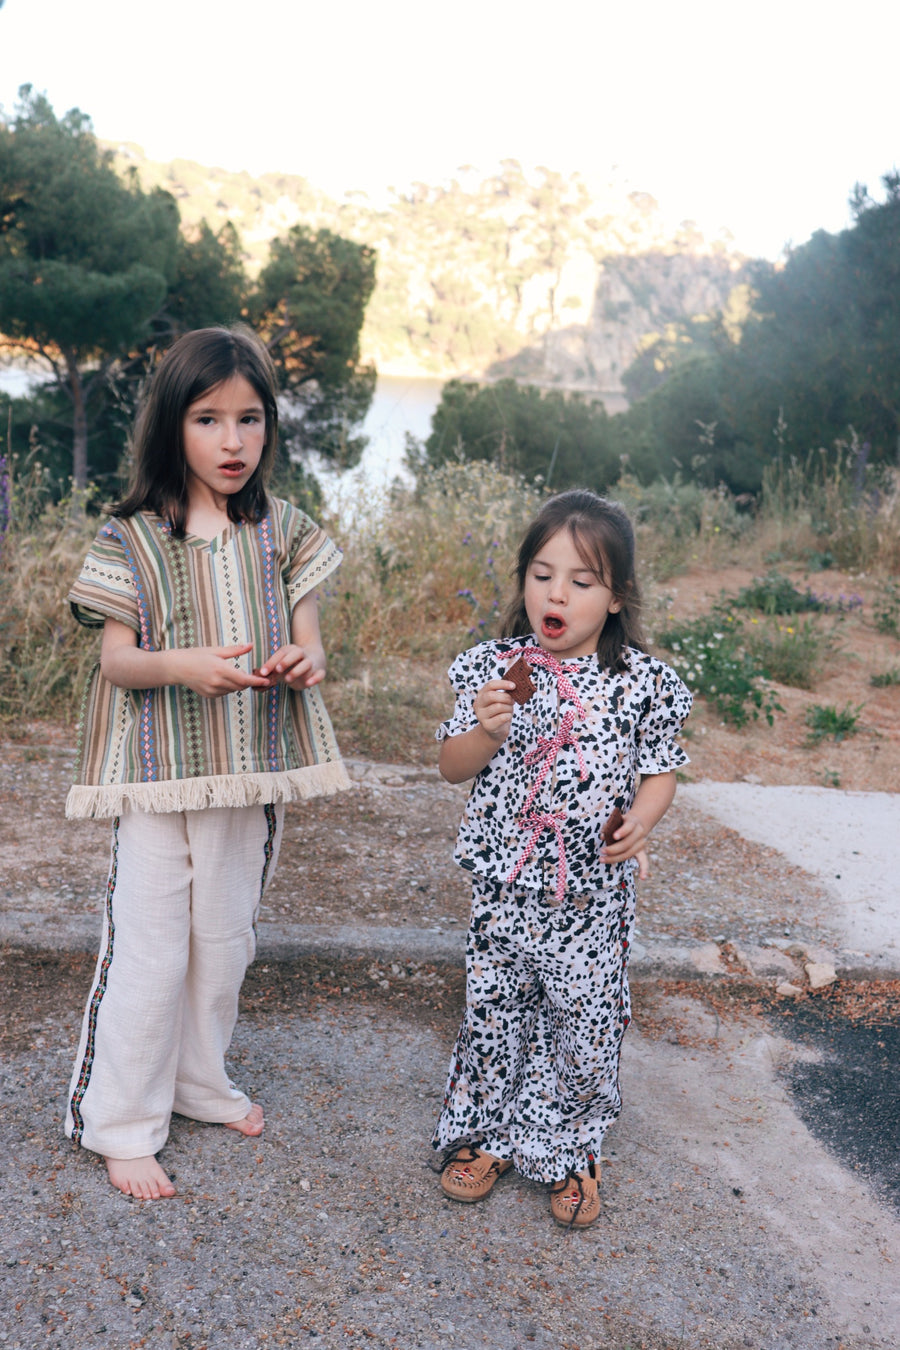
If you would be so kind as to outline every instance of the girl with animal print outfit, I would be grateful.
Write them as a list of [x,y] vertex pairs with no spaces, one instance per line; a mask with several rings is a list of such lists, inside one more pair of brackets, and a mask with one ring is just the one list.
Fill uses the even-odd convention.
[[[528,529],[518,552],[515,596],[506,615],[503,639],[481,643],[459,655],[448,672],[457,697],[454,714],[439,730],[441,774],[450,782],[474,780],[457,838],[454,859],[472,873],[473,899],[467,945],[467,1005],[451,1060],[445,1099],[432,1143],[446,1151],[441,1184],[447,1196],[465,1202],[481,1200],[510,1167],[533,1180],[550,1183],[551,1214],[558,1223],[585,1227],[599,1217],[599,1167],[603,1137],[620,1112],[618,1072],[621,1043],[630,1018],[627,966],[634,919],[635,871],[645,874],[644,844],[674,797],[676,772],[688,759],[674,740],[690,710],[692,696],[671,669],[642,650],[632,524],[619,505],[578,489],[549,498]],[[524,659],[530,679],[523,694],[511,667]]]

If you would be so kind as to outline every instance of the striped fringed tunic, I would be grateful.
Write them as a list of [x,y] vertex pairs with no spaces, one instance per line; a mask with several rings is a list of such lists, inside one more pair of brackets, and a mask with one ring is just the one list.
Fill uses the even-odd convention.
[[[68,817],[113,817],[127,805],[143,811],[163,812],[272,803],[329,794],[350,786],[318,687],[294,691],[281,683],[269,691],[247,689],[209,700],[183,685],[140,690],[119,689],[104,679],[97,664],[91,674],[81,714],[76,776],[65,806]],[[178,541],[162,518],[148,512],[106,522],[99,531],[68,598],[77,621],[98,628],[109,616],[136,630],[140,647],[154,650],[253,643],[253,650],[236,662],[250,672],[290,639],[290,617],[296,603],[331,574],[341,561],[340,551],[316,524],[288,502],[270,498],[267,513],[258,525],[232,524],[211,542],[191,535]]]

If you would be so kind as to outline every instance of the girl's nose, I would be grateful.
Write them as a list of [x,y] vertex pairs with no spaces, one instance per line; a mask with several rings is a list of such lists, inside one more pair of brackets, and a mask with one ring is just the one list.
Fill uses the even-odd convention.
[[566,588],[564,582],[560,579],[554,579],[551,583],[548,589],[548,600],[555,604],[563,605],[566,600]]
[[228,421],[225,425],[224,429],[223,442],[226,449],[238,449],[242,447],[241,423]]

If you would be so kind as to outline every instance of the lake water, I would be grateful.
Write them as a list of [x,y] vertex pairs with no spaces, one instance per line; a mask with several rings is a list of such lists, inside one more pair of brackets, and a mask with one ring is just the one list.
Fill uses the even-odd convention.
[[[430,433],[432,416],[441,398],[442,380],[379,375],[370,409],[362,428],[369,442],[359,465],[341,475],[317,464],[315,471],[323,486],[326,500],[332,503],[349,491],[353,495],[361,485],[376,494],[386,489],[397,477],[406,482],[411,481],[404,468],[407,432],[423,442]],[[35,373],[13,367],[0,367],[0,390],[14,396],[24,396]]]
[[381,487],[388,486],[396,476],[406,478],[403,467],[407,432],[423,442],[430,435],[432,417],[441,397],[442,381],[435,379],[427,379],[379,376],[371,407],[363,425],[363,431],[370,441],[358,467],[347,476]]
[[360,499],[360,489],[370,498],[374,506],[396,479],[408,484],[413,481],[404,467],[407,432],[423,442],[430,433],[432,416],[441,398],[442,380],[379,375],[370,410],[361,428],[369,441],[358,466],[338,474],[320,462],[311,465],[322,486],[326,505],[340,515],[346,505]]

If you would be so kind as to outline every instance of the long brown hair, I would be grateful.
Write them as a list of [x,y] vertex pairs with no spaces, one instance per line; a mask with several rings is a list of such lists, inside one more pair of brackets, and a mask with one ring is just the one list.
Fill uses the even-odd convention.
[[622,671],[627,667],[625,648],[631,647],[643,650],[645,645],[640,618],[640,594],[635,571],[635,537],[630,519],[622,506],[588,490],[574,489],[556,495],[545,502],[528,528],[520,544],[514,574],[516,591],[504,615],[502,633],[508,637],[521,637],[533,632],[524,604],[525,584],[529,566],[546,542],[561,530],[566,529],[583,561],[611,591],[621,607],[617,612],[608,614],[597,643],[598,663],[605,668]]
[[247,327],[238,327],[197,329],[182,336],[166,353],[155,372],[135,426],[131,477],[127,494],[112,509],[113,516],[128,517],[141,510],[151,510],[170,523],[174,537],[184,538],[187,513],[187,471],[183,440],[183,419],[188,408],[209,390],[238,374],[246,378],[261,400],[265,411],[265,441],[259,464],[245,486],[227,498],[227,512],[231,521],[257,523],[266,512],[266,486],[276,454],[278,427],[275,372],[265,347]]

